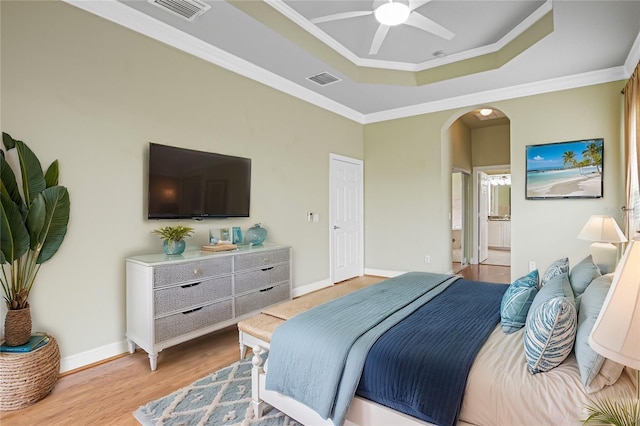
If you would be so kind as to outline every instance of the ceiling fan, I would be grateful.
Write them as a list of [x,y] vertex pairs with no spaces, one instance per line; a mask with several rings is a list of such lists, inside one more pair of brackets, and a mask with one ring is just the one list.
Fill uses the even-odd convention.
[[414,10],[427,3],[432,0],[374,0],[371,11],[355,11],[343,12],[319,17],[309,20],[315,24],[369,15],[374,15],[380,24],[374,36],[369,52],[370,56],[377,54],[391,27],[396,25],[403,24],[409,25],[448,40],[450,40],[456,35],[447,29]]

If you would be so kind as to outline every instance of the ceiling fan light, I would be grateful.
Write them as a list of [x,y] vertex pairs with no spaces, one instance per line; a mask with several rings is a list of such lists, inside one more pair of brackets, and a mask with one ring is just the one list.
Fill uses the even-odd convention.
[[390,26],[398,25],[403,23],[409,18],[410,10],[406,4],[391,1],[388,3],[384,3],[375,10],[374,14],[379,23]]

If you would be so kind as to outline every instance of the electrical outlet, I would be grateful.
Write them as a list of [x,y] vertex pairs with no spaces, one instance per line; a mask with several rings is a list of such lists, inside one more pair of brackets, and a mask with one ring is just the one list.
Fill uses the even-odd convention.
[[536,262],[534,261],[529,261],[529,272],[530,272],[536,269]]
[[424,258],[424,262],[426,263],[430,263],[431,260],[429,255],[425,255]]

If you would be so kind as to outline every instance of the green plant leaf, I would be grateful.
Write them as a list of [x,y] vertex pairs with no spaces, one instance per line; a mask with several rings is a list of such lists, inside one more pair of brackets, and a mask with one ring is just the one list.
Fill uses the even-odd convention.
[[42,231],[44,227],[46,214],[46,207],[43,193],[40,193],[33,201],[27,215],[26,224],[30,237],[30,250],[36,250],[38,246],[43,243],[43,239],[41,239]]
[[7,133],[3,132],[2,135],[3,143],[5,147],[6,150],[9,150],[14,148],[15,144],[14,139]]
[[23,195],[26,206],[29,207],[33,199],[46,188],[44,176],[40,162],[34,153],[30,150],[28,146],[21,141],[13,139],[11,136],[3,132],[3,141],[7,150],[13,149],[15,147],[17,151],[19,160],[23,186]]
[[3,194],[0,194],[0,250],[2,253],[2,263],[6,262],[11,263],[26,253],[29,248],[29,235],[20,211],[13,201]]
[[45,183],[47,188],[52,187],[58,185],[59,172],[58,161],[59,160],[55,160],[48,168],[45,174]]
[[63,186],[56,186],[45,189],[42,193],[46,209],[44,226],[40,234],[39,239],[43,244],[36,263],[40,264],[46,262],[56,253],[65,237],[70,214],[70,201],[67,188]]
[[14,173],[4,157],[4,152],[0,151],[3,155],[0,155],[0,192],[12,200],[14,203],[22,208],[24,203],[20,194]]

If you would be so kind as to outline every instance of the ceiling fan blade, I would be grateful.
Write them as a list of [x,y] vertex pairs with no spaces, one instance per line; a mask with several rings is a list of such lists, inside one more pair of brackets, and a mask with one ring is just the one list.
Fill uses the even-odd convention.
[[418,28],[443,38],[447,40],[450,40],[455,37],[455,34],[442,26],[436,23],[430,19],[416,12],[411,12],[408,18],[405,22],[405,24]]
[[380,24],[374,36],[370,49],[369,54],[373,55],[377,54],[391,26]]
[[409,0],[409,9],[412,11],[433,0]]
[[310,19],[310,23],[311,22],[315,24],[325,22],[338,20],[357,17],[362,16],[369,15],[373,13],[373,11],[351,11],[349,12],[344,12]]

